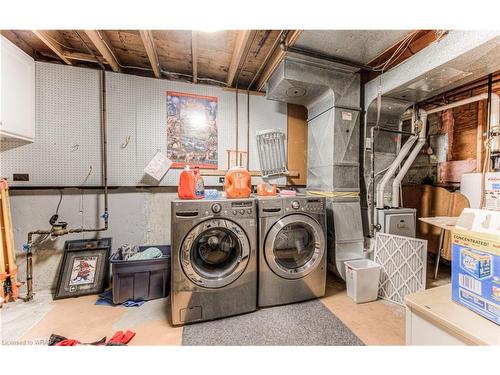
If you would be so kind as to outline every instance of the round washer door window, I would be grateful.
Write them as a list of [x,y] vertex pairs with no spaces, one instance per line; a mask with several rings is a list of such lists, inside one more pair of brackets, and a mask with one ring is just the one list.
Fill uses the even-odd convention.
[[320,225],[308,216],[295,214],[286,217],[275,223],[268,233],[265,244],[265,252],[266,260],[270,268],[279,276],[286,278],[293,279],[300,278],[305,276],[317,267],[323,256],[325,249],[324,233]]
[[200,286],[211,288],[220,288],[228,285],[237,279],[244,271],[249,260],[250,248],[249,242],[242,228],[237,224],[231,221],[222,219],[211,219],[199,224],[190,231],[184,240],[181,250],[180,262],[186,276],[194,283]]

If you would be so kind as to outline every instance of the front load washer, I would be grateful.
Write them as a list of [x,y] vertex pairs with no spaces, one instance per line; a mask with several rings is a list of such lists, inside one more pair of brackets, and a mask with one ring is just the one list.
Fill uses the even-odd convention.
[[325,294],[326,282],[326,201],[324,197],[299,196],[295,197],[258,198],[259,220],[259,273],[258,306],[270,306],[291,303],[320,297]]
[[248,312],[256,310],[257,288],[257,212],[255,199],[234,199],[230,200],[176,200],[172,202],[171,224],[172,232],[171,313],[172,323],[176,325],[219,318]]

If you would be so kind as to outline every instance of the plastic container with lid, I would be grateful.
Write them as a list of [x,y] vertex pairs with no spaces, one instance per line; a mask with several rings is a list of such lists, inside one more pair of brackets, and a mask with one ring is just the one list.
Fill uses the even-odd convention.
[[180,199],[203,199],[205,195],[204,183],[198,168],[191,170],[187,165],[184,170],[180,173],[178,188],[178,195]]
[[124,260],[123,255],[121,251],[116,251],[110,258],[113,281],[113,304],[120,304],[128,300],[149,300],[166,297],[169,293],[170,287],[171,247],[168,245],[155,245],[153,246],[139,246],[139,252],[144,251],[151,247],[156,247],[162,251],[163,256],[159,258],[135,260]]
[[257,195],[260,196],[273,196],[277,195],[277,185],[275,184],[262,183],[257,186]]
[[226,193],[226,197],[230,199],[233,198],[246,198],[250,197],[251,193],[251,175],[245,168],[241,167],[234,167],[227,171],[225,176],[224,189]]

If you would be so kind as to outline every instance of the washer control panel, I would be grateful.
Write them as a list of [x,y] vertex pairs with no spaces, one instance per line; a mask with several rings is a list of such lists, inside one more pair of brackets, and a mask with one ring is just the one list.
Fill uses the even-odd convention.
[[216,216],[233,217],[234,219],[255,217],[256,214],[255,201],[251,199],[247,199],[243,200],[229,200],[219,201],[208,204],[208,202],[204,202],[203,210],[201,211],[202,215],[206,217],[211,216]]
[[257,215],[256,200],[251,198],[247,199],[227,199],[213,200],[213,201],[205,199],[201,200],[174,200],[172,203],[173,214],[177,220],[193,220],[197,218],[218,217],[225,217],[232,218],[237,221],[239,219],[255,219]]
[[285,206],[285,212],[302,212],[317,213],[321,213],[325,208],[325,198],[320,197],[316,198],[301,198],[297,199],[291,198],[286,201]]

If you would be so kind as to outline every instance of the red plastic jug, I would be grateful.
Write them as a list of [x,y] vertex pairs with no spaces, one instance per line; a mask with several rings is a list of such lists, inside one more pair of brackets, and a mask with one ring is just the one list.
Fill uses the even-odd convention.
[[224,187],[226,194],[226,198],[246,198],[250,197],[251,191],[251,176],[249,172],[245,169],[241,167],[233,167],[226,173]]
[[187,165],[184,170],[180,173],[178,188],[178,195],[180,199],[204,199],[204,184],[203,179],[200,174],[199,169],[191,170]]

